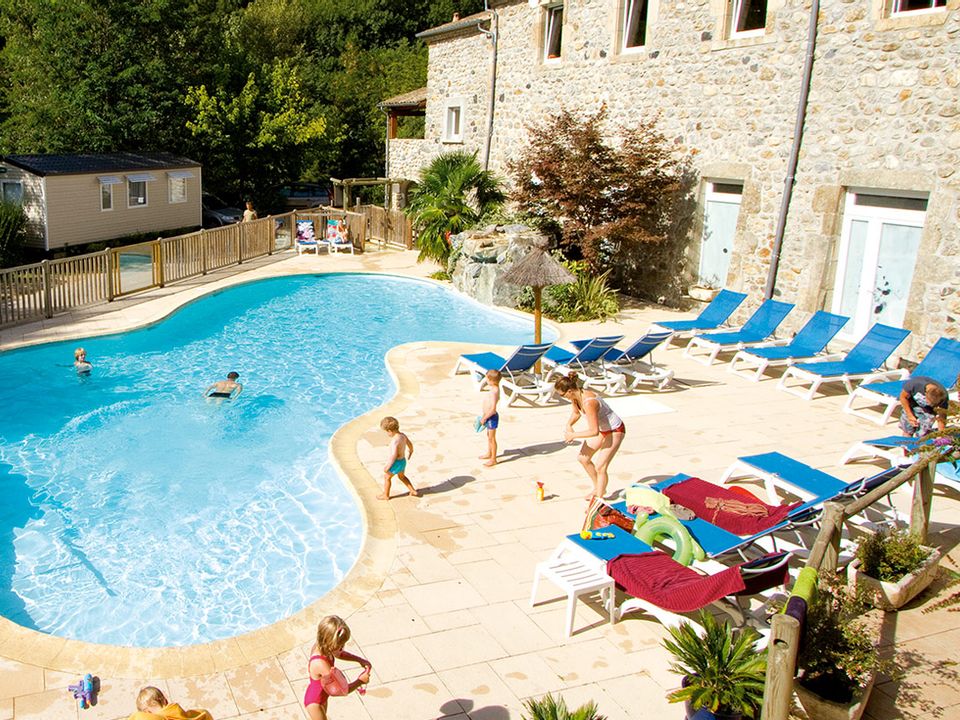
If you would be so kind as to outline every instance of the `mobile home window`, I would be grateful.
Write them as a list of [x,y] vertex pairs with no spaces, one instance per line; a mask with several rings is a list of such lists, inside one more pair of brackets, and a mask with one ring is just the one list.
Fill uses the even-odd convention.
[[544,51],[543,57],[545,61],[559,61],[561,55],[562,41],[563,12],[564,8],[563,3],[548,6],[545,10],[544,35],[543,47]]
[[4,181],[2,184],[2,199],[4,203],[22,204],[23,196],[23,187],[21,181]]
[[649,0],[626,0],[624,7],[622,33],[622,50],[627,51],[643,47],[646,43],[646,36]]
[[193,177],[193,173],[188,171],[172,171],[168,173],[168,202],[171,204],[183,203],[187,201],[187,179]]
[[908,13],[939,10],[946,7],[946,0],[892,0],[891,13],[893,15]]
[[148,205],[147,183],[156,179],[154,176],[146,173],[140,174],[132,174],[127,176],[128,196],[128,207],[144,207]]
[[759,35],[765,31],[767,15],[767,0],[731,0],[731,37],[737,37]]
[[445,113],[444,126],[443,141],[449,143],[459,143],[463,141],[464,102],[458,100],[450,102],[446,107]]
[[112,185],[108,184],[100,184],[101,210],[106,211],[112,210],[113,206],[112,199]]

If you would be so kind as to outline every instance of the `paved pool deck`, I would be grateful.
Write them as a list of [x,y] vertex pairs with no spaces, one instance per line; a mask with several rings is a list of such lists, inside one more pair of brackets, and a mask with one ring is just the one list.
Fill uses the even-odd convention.
[[[592,699],[610,720],[683,718],[682,707],[666,703],[665,694],[680,683],[659,643],[666,633],[656,621],[638,612],[610,626],[594,604],[578,603],[573,637],[563,637],[565,602],[547,582],[542,583],[536,608],[528,606],[534,568],[566,535],[579,529],[589,485],[576,459],[577,447],[563,445],[561,436],[568,405],[501,407],[501,462],[491,469],[482,465],[483,438],[471,426],[482,399],[467,376],[450,374],[459,354],[477,346],[447,343],[413,343],[395,347],[387,356],[399,390],[384,407],[349,422],[332,438],[332,453],[364,508],[368,532],[362,555],[344,583],[295,616],[253,633],[206,645],[167,649],[116,648],[54,638],[0,620],[0,720],[111,720],[129,716],[139,687],[154,684],[185,707],[206,707],[216,719],[302,720],[307,656],[317,621],[329,612],[343,615],[354,633],[349,649],[370,658],[375,669],[368,693],[330,700],[329,717],[362,720],[509,720],[521,718],[523,700],[553,691],[574,707]],[[673,369],[679,382],[667,391],[643,390],[619,402],[629,432],[611,470],[611,489],[684,471],[713,481],[739,455],[778,450],[844,478],[853,479],[874,469],[873,465],[837,466],[841,453],[858,440],[897,432],[841,412],[846,395],[831,395],[808,402],[776,390],[774,378],[755,384],[726,373],[726,363],[705,367],[673,349],[656,351],[657,360]],[[0,331],[0,348],[122,331],[161,319],[182,304],[232,284],[292,273],[367,271],[424,277],[434,268],[416,263],[414,252],[380,252],[354,256],[277,256],[41,323]],[[902,612],[886,616],[883,641],[894,648],[904,676],[878,684],[865,715],[871,720],[960,717],[960,613],[922,611],[945,592],[946,572],[931,588]],[[386,444],[378,420],[393,414],[417,445],[408,470],[423,496],[375,500]],[[685,315],[662,307],[633,303],[610,322],[560,325],[565,340],[610,333],[636,338],[654,321]],[[960,562],[960,496],[935,490],[929,540]],[[81,712],[65,688],[86,671],[100,677],[99,704]],[[903,488],[894,499],[907,512],[909,490]],[[545,482],[546,501],[536,502],[535,482]]]

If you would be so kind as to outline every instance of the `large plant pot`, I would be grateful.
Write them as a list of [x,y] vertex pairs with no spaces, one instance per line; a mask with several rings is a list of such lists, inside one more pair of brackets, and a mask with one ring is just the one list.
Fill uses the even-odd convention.
[[691,298],[700,302],[709,302],[713,300],[720,291],[717,289],[699,286],[692,286],[688,288],[688,296]]
[[828,700],[801,685],[799,681],[794,682],[795,691],[801,705],[810,720],[859,720],[865,711],[875,680],[875,676],[871,676],[869,682],[851,699],[850,703],[844,704]]
[[865,599],[875,607],[888,611],[895,611],[907,603],[929,586],[937,574],[941,554],[939,549],[922,546],[930,553],[923,565],[915,571],[905,576],[897,583],[881,581],[861,572],[859,560],[855,560],[850,564],[849,583],[858,593],[862,593]]

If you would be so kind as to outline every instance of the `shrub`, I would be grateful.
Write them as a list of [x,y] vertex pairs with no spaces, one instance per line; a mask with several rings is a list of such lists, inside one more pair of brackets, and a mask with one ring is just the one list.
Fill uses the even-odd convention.
[[[603,320],[613,316],[619,311],[619,301],[617,291],[608,285],[609,271],[596,275],[592,275],[586,262],[564,260],[562,254],[557,254],[563,265],[576,276],[576,282],[544,287],[542,298],[542,311],[544,315],[561,322],[569,322],[583,320]],[[534,307],[533,291],[527,287],[518,298],[517,305],[519,309],[532,311]]]
[[549,693],[541,699],[532,698],[524,701],[524,706],[528,714],[523,714],[523,720],[605,720],[605,716],[598,714],[597,707],[594,702],[590,702],[573,711],[569,710],[563,697],[556,698]]
[[928,557],[928,552],[921,545],[916,536],[902,529],[887,528],[868,534],[859,541],[856,551],[856,556],[860,563],[860,570],[870,577],[887,582],[897,582],[906,575],[920,568]]
[[515,182],[515,189],[511,196],[521,211],[545,221],[559,223],[562,248],[582,255],[597,273],[610,268],[614,257],[623,252],[642,252],[643,246],[664,241],[671,227],[671,207],[676,192],[682,188],[686,164],[674,156],[666,138],[656,130],[654,119],[643,121],[631,128],[618,130],[622,139],[619,143],[606,140],[602,132],[607,110],[605,106],[594,114],[579,118],[566,110],[529,129],[530,144],[509,167]]
[[0,202],[0,267],[5,267],[15,264],[19,259],[22,251],[26,228],[27,217],[20,203]]
[[435,280],[448,282],[452,280],[450,273],[445,270],[441,270],[435,272],[428,275],[428,277]]
[[802,671],[801,684],[822,697],[840,703],[849,703],[856,690],[864,686],[875,673],[889,668],[890,663],[880,659],[873,638],[862,616],[866,609],[864,602],[845,586],[844,579],[836,575],[821,575],[816,597],[808,607],[804,635],[797,661],[797,667]]

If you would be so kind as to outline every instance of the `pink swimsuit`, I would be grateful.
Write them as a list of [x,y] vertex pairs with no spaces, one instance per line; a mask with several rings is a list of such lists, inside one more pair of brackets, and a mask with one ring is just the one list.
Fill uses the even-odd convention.
[[[304,697],[304,707],[313,704],[318,704],[325,708],[327,704],[328,695],[323,687],[320,679],[313,679],[311,676]],[[314,659],[321,659],[326,660],[333,668],[335,659],[320,655],[312,655],[308,661],[308,675],[310,665]]]

